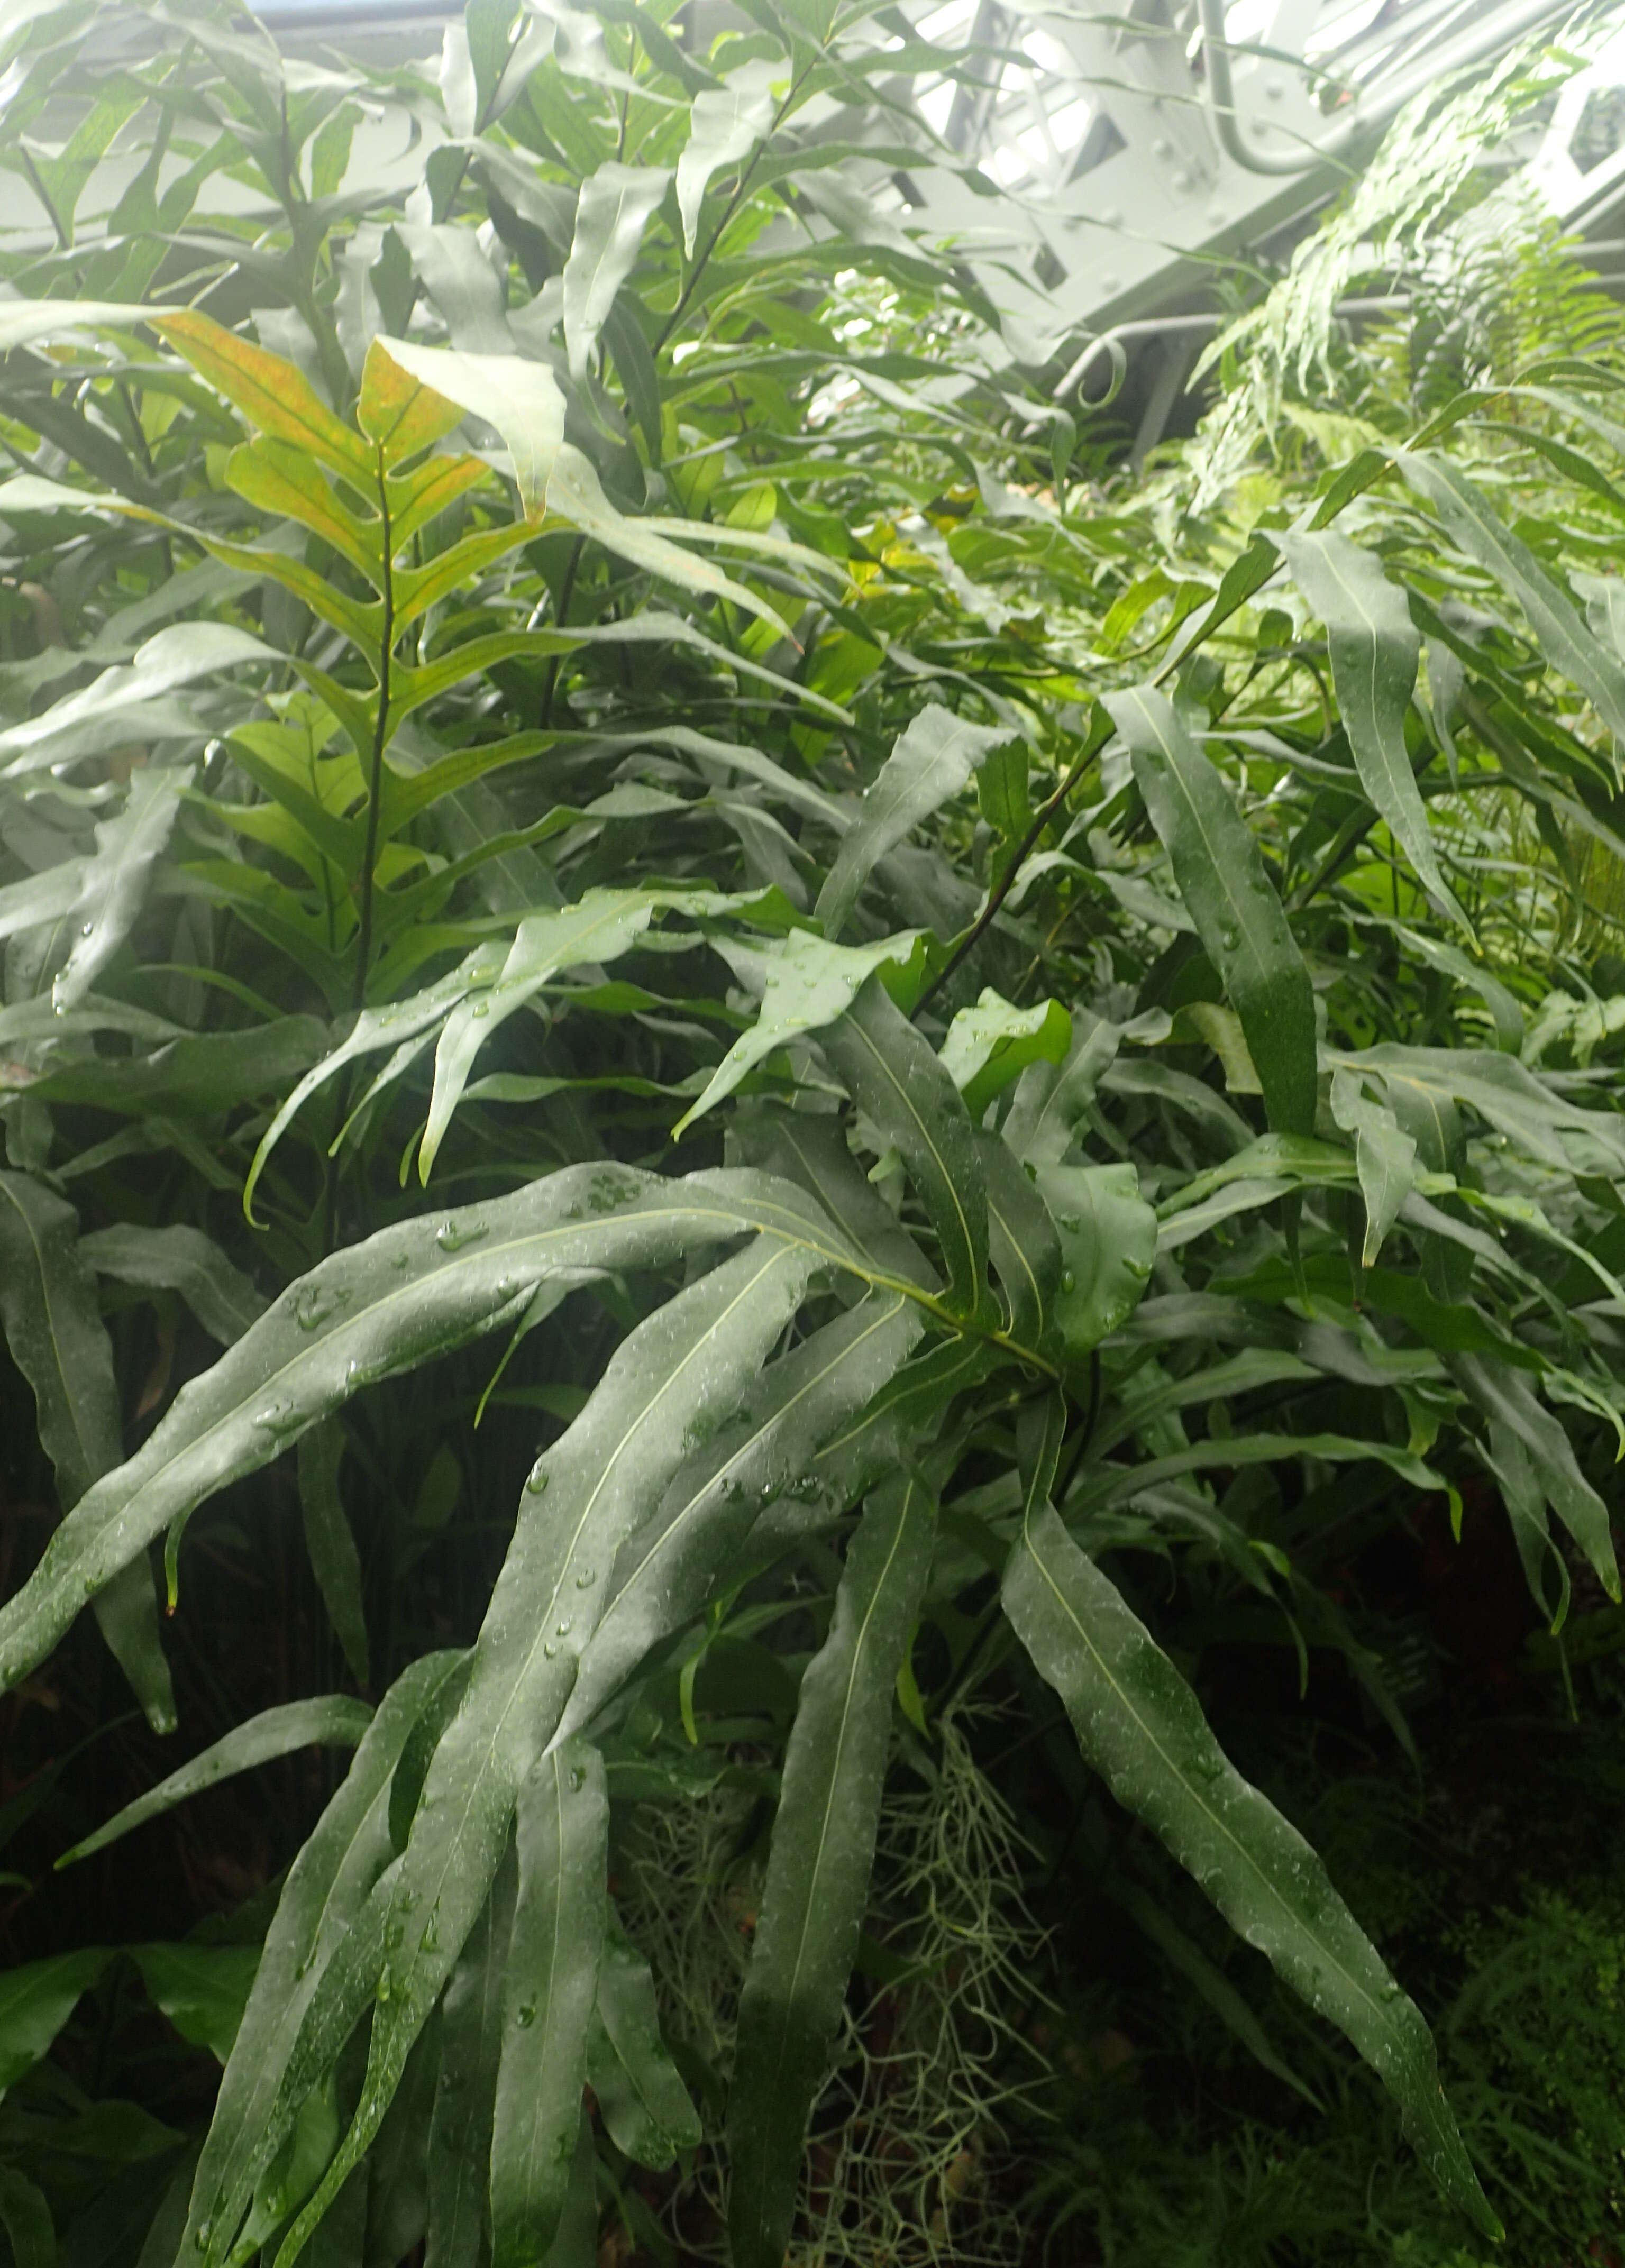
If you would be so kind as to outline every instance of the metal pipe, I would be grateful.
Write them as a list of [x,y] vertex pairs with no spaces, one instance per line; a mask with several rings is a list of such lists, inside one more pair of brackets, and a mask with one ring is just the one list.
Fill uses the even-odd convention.
[[1345,125],[1325,143],[1312,142],[1298,151],[1266,152],[1254,148],[1242,133],[1236,105],[1222,0],[1199,0],[1207,108],[1222,148],[1237,165],[1254,174],[1277,176],[1299,175],[1328,160],[1333,161],[1354,136],[1354,124]]

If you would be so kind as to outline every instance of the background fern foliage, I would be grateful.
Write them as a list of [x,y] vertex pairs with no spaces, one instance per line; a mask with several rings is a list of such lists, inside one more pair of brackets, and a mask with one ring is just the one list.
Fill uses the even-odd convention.
[[[1401,1752],[1413,1742],[1400,1658],[1349,1587],[1357,1550],[1432,1504],[1511,1541],[1547,1646],[1618,1642],[1609,1491],[1625,1425],[1625,1121],[1616,1110],[1625,734],[1624,372],[1613,313],[1511,202],[1485,222],[1458,163],[1560,66],[1428,101],[1400,130],[1384,262],[1413,261],[1407,213],[1496,256],[1427,266],[1403,326],[1341,339],[1311,259],[1251,319],[1286,346],[1138,483],[1113,474],[1108,429],[1008,365],[993,309],[956,254],[853,188],[856,113],[868,163],[952,162],[895,91],[911,72],[976,73],[883,7],[762,0],[704,53],[667,6],[472,0],[433,74],[286,55],[224,2],[29,4],[3,30],[0,624],[0,1314],[5,1331],[9,1974],[0,1988],[0,2210],[14,2259],[197,2263],[587,2263],[616,2226],[654,2252],[774,2268],[897,2223],[884,2257],[1019,2258],[1044,2206],[1012,2213],[990,2141],[1067,2022],[1032,2015],[1038,1946],[1014,1888],[1028,1835],[978,1767],[990,1740],[1055,1757],[1073,1827],[1034,1815],[1059,1881],[1114,1879],[1096,1828],[1161,1849],[1383,2086],[1465,2245],[1518,2204],[1480,2189],[1417,2006],[1298,1825],[1231,1760],[1200,1698],[1215,1646],[1338,1662]],[[1116,1896],[1278,2084],[1304,2088],[1260,1990],[1120,1874]],[[934,2070],[968,2074],[970,2107],[884,2156],[874,2130]],[[1354,273],[1365,207],[1321,261]]]

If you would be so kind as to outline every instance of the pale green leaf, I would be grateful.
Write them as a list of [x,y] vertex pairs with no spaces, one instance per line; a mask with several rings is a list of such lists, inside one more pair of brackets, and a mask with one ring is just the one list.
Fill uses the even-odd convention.
[[1072,1020],[1060,1002],[1047,998],[1027,1009],[1018,1009],[991,988],[984,989],[974,1005],[960,1010],[952,1020],[940,1052],[973,1121],[979,1123],[989,1103],[1031,1063],[1041,1059],[1058,1065],[1065,1060],[1072,1042]]
[[846,834],[819,895],[816,912],[828,939],[836,939],[846,924],[864,883],[878,861],[931,813],[962,790],[990,750],[1012,738],[1010,727],[977,725],[934,703],[920,711],[898,738],[875,781],[865,792],[857,821]]
[[1326,626],[1334,688],[1363,789],[1433,898],[1470,932],[1470,924],[1441,872],[1404,735],[1404,721],[1415,686],[1422,642],[1401,591],[1389,580],[1378,556],[1333,529],[1282,531],[1275,539],[1299,587]]
[[834,1020],[847,1008],[868,977],[879,968],[905,967],[916,957],[919,932],[906,932],[861,947],[831,944],[812,932],[798,929],[749,961],[725,945],[721,947],[749,976],[759,975],[763,1005],[756,1024],[735,1042],[698,1098],[672,1130],[677,1136],[737,1087],[742,1079],[778,1049]]
[[634,167],[612,160],[601,166],[580,187],[572,247],[563,272],[563,313],[568,360],[572,378],[581,379],[617,295],[634,266],[647,221],[664,198],[672,176],[667,169]]
[[122,1223],[80,1237],[79,1254],[97,1275],[144,1288],[178,1292],[203,1329],[222,1344],[231,1345],[261,1316],[268,1302],[204,1232],[179,1224],[160,1228]]

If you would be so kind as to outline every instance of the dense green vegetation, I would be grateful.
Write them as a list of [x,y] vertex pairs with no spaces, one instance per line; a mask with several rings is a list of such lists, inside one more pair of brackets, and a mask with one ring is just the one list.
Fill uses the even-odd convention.
[[[8,1953],[0,2007],[0,2220],[18,2264],[629,2261],[1478,2262],[1595,2259],[1621,2235],[1620,1587],[1609,1515],[1625,1422],[1622,996],[1625,362],[1618,310],[1481,158],[1565,65],[1537,55],[1429,99],[1218,354],[1215,409],[1139,477],[1120,469],[1109,405],[1060,404],[1004,362],[994,311],[948,248],[853,191],[853,111],[892,103],[899,171],[927,140],[897,75],[978,69],[867,7],[765,0],[705,56],[662,7],[472,4],[434,77],[292,58],[213,0],[128,11],[47,2],[9,19],[0,153],[31,207],[1,239],[0,1197]],[[1374,261],[1413,305],[1355,339],[1331,310]]]

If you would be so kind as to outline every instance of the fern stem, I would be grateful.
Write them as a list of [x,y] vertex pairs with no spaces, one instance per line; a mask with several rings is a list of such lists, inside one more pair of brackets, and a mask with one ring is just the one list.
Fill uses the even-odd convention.
[[358,952],[352,1005],[357,1015],[364,1009],[373,924],[374,872],[378,848],[383,757],[387,740],[393,637],[393,545],[388,484],[380,448],[378,484],[381,524],[381,585],[382,620],[380,627],[378,701],[369,764],[367,815],[360,880],[361,891]]

